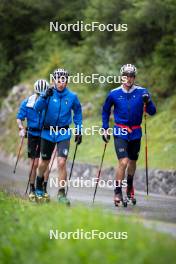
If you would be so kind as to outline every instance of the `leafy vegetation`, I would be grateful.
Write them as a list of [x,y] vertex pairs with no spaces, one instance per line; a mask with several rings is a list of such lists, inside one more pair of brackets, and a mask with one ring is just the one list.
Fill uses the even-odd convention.
[[[28,201],[0,192],[0,207],[1,211],[0,230],[1,241],[0,248],[0,262],[3,263],[19,264],[24,263],[41,263],[46,264],[51,263],[77,263],[87,263],[103,261],[104,264],[109,264],[117,262],[124,263],[162,263],[175,263],[176,252],[175,251],[175,240],[167,235],[161,234],[149,229],[143,227],[139,220],[131,218],[126,218],[122,215],[117,216],[104,214],[101,209],[95,208],[95,209],[79,206],[68,208],[63,207],[53,202],[49,204],[38,205],[29,203]],[[54,239],[50,240],[49,235],[50,230],[61,232],[73,232],[81,228],[85,232],[93,230],[98,230],[101,232],[127,232],[129,238],[125,240],[104,239],[100,240],[96,238],[95,240],[68,239],[64,240],[58,239]]]
[[[101,75],[119,75],[119,67],[125,63],[135,63],[138,69],[137,83],[149,89],[157,106],[157,116],[148,120],[150,167],[174,168],[176,160],[175,135],[175,83],[176,62],[175,58],[176,50],[176,38],[175,34],[176,22],[175,18],[176,8],[174,0],[158,0],[154,2],[150,0],[109,0],[77,0],[73,1],[55,0],[31,0],[27,1],[19,0],[0,1],[0,21],[1,25],[0,56],[1,61],[0,78],[0,96],[6,96],[11,87],[19,82],[27,83],[32,85],[35,80],[41,78],[49,79],[49,75],[57,67],[66,68],[73,75],[79,72],[85,74],[97,73]],[[119,84],[71,84],[70,88],[77,92],[83,105],[90,103],[94,106],[84,112],[84,125],[101,125],[101,107],[107,92]],[[96,21],[101,23],[128,24],[128,30],[123,32],[102,32],[98,31],[92,32],[73,32],[49,32],[49,21],[64,23],[75,23],[80,20],[87,24]],[[78,154],[78,160],[86,162],[99,163],[100,153],[96,152],[101,142],[101,137],[95,136],[91,141],[89,137],[84,138]],[[16,102],[14,110],[5,124],[9,130],[12,128],[14,132],[9,140],[8,133],[2,135],[0,141],[2,148],[13,151],[16,149],[16,138],[15,113],[20,102]],[[111,141],[105,161],[106,165],[115,164],[116,158]],[[144,167],[144,159],[142,153],[138,164]]]
[[[15,84],[26,76],[36,75],[40,73],[46,77],[51,73],[54,68],[59,66],[63,66],[68,69],[71,73],[78,72],[90,73],[95,72],[102,74],[111,73],[118,74],[120,64],[128,62],[137,64],[139,71],[139,79],[145,85],[152,87],[152,91],[156,92],[157,96],[162,97],[168,96],[172,94],[174,90],[176,63],[174,57],[176,51],[175,38],[175,30],[176,24],[175,20],[176,8],[174,0],[158,0],[154,2],[151,0],[127,0],[123,1],[117,0],[85,0],[67,1],[61,0],[57,1],[53,0],[31,0],[27,1],[17,0],[1,1],[0,6],[1,38],[0,44],[2,67],[0,71],[0,77],[1,95],[4,95],[6,90],[11,88],[13,84]],[[118,24],[123,23],[128,25],[128,30],[125,32],[112,32],[102,31],[88,32],[84,31],[80,32],[59,32],[49,31],[49,22],[68,23],[75,23],[79,20],[88,23],[95,21],[106,24],[111,23]],[[94,89],[99,89],[97,85]]]

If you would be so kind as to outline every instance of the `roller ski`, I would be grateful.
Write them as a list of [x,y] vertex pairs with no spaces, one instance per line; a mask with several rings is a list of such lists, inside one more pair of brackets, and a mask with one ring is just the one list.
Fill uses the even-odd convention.
[[49,202],[50,201],[50,197],[48,193],[44,191],[43,194],[43,202]]
[[36,194],[36,202],[38,203],[42,203],[44,200],[43,196],[44,194],[43,190],[36,189],[35,196]]
[[127,201],[128,200],[124,199],[123,198],[122,190],[118,192],[117,191],[115,188],[114,203],[114,205],[117,207],[122,206],[127,207]]
[[43,185],[43,201],[45,202],[49,202],[50,201],[50,197],[47,191],[47,182],[44,182]]
[[129,204],[130,203],[134,205],[136,205],[136,198],[134,196],[134,188],[132,187],[129,188],[128,186],[126,192],[127,196],[127,200]]
[[70,202],[68,198],[67,198],[65,193],[65,189],[60,189],[58,192],[58,198],[57,196],[58,202],[58,203],[68,206],[70,206]]
[[30,190],[28,196],[29,201],[31,202],[35,202],[36,198],[35,192],[35,188],[33,183],[31,183],[30,186]]
[[36,200],[36,198],[35,191],[30,191],[28,197],[30,202],[35,202]]

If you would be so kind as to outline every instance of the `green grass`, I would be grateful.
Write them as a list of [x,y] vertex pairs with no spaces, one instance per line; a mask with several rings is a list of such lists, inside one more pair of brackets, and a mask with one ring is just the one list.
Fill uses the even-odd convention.
[[[0,192],[0,207],[1,211],[0,226],[0,235],[1,239],[0,248],[0,263],[4,264],[8,263],[13,264],[36,263],[40,264],[57,263],[87,264],[92,263],[101,263],[106,264],[123,263],[127,264],[158,263],[162,264],[169,263],[175,263],[176,253],[175,249],[176,241],[168,235],[161,234],[146,228],[141,224],[126,216],[119,216],[109,215],[97,208],[93,209],[79,206],[68,208],[62,207],[54,202],[42,205],[32,204],[25,200]],[[111,240],[105,239],[101,240],[97,239],[91,240],[78,240],[74,239],[66,240],[61,240],[49,239],[49,229],[60,232],[65,231],[65,232],[74,231],[81,228],[85,231],[97,230],[107,232],[128,232],[128,239],[124,240]]]

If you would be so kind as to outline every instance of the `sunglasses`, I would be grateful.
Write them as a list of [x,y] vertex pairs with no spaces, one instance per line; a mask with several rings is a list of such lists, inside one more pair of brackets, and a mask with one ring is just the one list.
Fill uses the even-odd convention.
[[135,74],[133,73],[123,73],[123,76],[130,77],[135,77]]

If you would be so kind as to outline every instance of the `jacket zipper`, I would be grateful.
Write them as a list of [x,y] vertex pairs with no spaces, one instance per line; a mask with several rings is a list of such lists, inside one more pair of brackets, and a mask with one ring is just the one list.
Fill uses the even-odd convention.
[[61,107],[61,103],[62,97],[58,98],[60,99],[60,104],[59,109],[58,118],[57,118],[55,126],[57,126],[58,121],[60,118]]
[[[127,93],[128,107],[128,124],[130,121],[130,109],[129,96],[129,92]],[[128,142],[129,140],[129,131],[128,133]],[[129,124],[128,125],[129,127]]]

